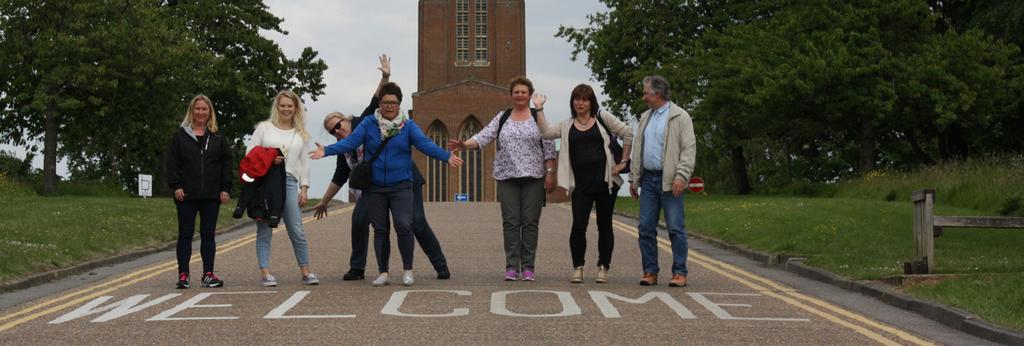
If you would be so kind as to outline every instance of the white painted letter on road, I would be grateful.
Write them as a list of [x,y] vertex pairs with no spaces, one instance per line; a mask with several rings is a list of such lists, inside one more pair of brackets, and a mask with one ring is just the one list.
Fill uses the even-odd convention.
[[201,293],[171,309],[165,311],[151,318],[146,321],[160,321],[183,320],[217,320],[238,319],[238,317],[232,316],[195,317],[170,317],[189,308],[205,308],[230,307],[233,305],[227,304],[220,304],[198,305],[199,302],[214,294],[264,294],[277,293],[274,291],[262,291],[258,292],[219,292]]
[[739,307],[752,307],[748,304],[737,304],[715,303],[709,300],[705,295],[736,296],[753,296],[758,297],[762,295],[758,294],[727,293],[686,293],[693,299],[702,305],[717,317],[723,320],[744,320],[767,321],[794,321],[809,322],[809,319],[803,318],[781,318],[759,317],[735,317],[720,307],[726,306]]
[[453,293],[459,296],[470,296],[472,293],[468,291],[456,290],[420,290],[414,291],[402,290],[394,293],[382,309],[381,314],[388,315],[406,317],[452,317],[465,316],[469,314],[469,308],[455,308],[451,313],[443,314],[409,314],[400,312],[399,310],[410,292],[440,292]]
[[106,322],[132,313],[137,312],[171,299],[181,294],[168,294],[141,305],[135,306],[149,296],[145,294],[132,296],[117,302],[98,308],[97,307],[112,298],[112,296],[105,296],[99,297],[84,305],[54,320],[49,322],[49,324],[58,324],[73,320],[82,317],[108,311],[90,322]]
[[[581,310],[572,297],[570,292],[558,291],[534,290],[521,290],[519,291],[500,291],[492,293],[491,302],[491,313],[497,315],[516,317],[561,317],[577,315],[581,315]],[[526,314],[514,313],[507,309],[506,299],[508,295],[518,293],[552,293],[558,296],[562,306],[562,312],[554,314]]]
[[263,317],[265,319],[303,319],[326,318],[353,318],[357,315],[303,315],[285,316],[286,313],[300,303],[311,291],[298,291],[283,303]]
[[601,291],[589,291],[591,298],[600,309],[605,318],[621,318],[621,316],[616,308],[610,302],[609,298],[628,303],[635,304],[643,304],[655,299],[659,299],[673,310],[682,319],[697,319],[697,317],[689,310],[670,295],[664,292],[649,292],[636,299],[626,298],[612,293]]

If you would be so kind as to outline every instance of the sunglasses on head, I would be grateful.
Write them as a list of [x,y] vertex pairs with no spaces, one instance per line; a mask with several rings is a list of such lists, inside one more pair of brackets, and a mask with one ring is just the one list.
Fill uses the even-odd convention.
[[328,131],[330,135],[331,134],[334,135],[335,133],[336,132],[341,129],[343,121],[338,121],[335,126]]

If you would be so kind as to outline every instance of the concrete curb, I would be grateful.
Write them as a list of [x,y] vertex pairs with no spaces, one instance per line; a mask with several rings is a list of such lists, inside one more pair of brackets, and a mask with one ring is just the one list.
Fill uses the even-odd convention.
[[[737,253],[752,260],[785,270],[801,276],[871,297],[893,306],[913,312],[969,334],[994,342],[1012,345],[1024,345],[1024,333],[1013,330],[984,321],[974,314],[943,304],[918,299],[879,283],[854,281],[825,270],[804,264],[805,258],[780,256],[750,249],[701,234],[689,232],[689,236],[711,244],[717,247]],[[616,212],[616,215],[636,220],[636,216]],[[658,227],[664,228],[665,224],[661,222]]]
[[[28,288],[71,276],[88,272],[94,269],[110,265],[126,262],[164,251],[174,250],[177,242],[173,240],[160,245],[146,248],[130,250],[126,252],[77,264],[69,267],[56,269],[8,282],[0,282],[0,292],[10,292]],[[250,219],[237,224],[216,230],[217,235],[232,233],[254,225],[256,221]],[[347,204],[340,203],[329,206],[330,210]],[[302,210],[303,214],[313,210],[313,206]]]

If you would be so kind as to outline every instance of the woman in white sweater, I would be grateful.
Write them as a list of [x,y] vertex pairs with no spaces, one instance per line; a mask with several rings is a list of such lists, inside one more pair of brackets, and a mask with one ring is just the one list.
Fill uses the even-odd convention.
[[[598,235],[598,258],[595,279],[596,283],[607,283],[608,271],[614,246],[614,237],[612,227],[612,215],[618,190],[624,183],[619,173],[627,167],[633,135],[630,127],[608,112],[600,110],[595,93],[589,85],[581,84],[572,90],[570,109],[571,118],[557,124],[548,124],[543,114],[539,114],[538,121],[542,129],[542,137],[546,139],[561,138],[563,144],[559,152],[557,177],[558,185],[570,192],[573,219],[570,234],[570,249],[573,265],[573,270],[570,282],[581,283],[584,279],[585,254],[587,246],[586,233],[592,208],[596,207],[596,215]],[[622,139],[622,153],[616,158],[610,147],[617,137]]]
[[[309,270],[309,257],[308,242],[304,233],[300,208],[306,204],[309,184],[309,165],[308,158],[304,153],[310,137],[304,126],[305,109],[298,95],[289,90],[282,90],[275,96],[269,119],[258,124],[251,138],[248,150],[252,150],[256,146],[279,148],[283,154],[275,160],[275,164],[285,164],[286,177],[285,200],[282,218],[285,225],[300,269],[303,283],[309,285],[315,285],[319,283],[317,276]],[[270,274],[269,263],[272,235],[272,230],[266,222],[257,222],[256,248],[261,277],[261,284],[265,287],[277,286],[276,278]]]

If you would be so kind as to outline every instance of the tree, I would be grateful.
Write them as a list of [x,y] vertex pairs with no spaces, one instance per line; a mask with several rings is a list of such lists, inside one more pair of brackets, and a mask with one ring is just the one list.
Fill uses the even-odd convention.
[[[685,91],[684,105],[691,108],[700,138],[699,163],[705,175],[731,176],[738,193],[750,193],[752,183],[833,182],[881,167],[908,168],[941,160],[964,158],[970,153],[1006,152],[1005,143],[1020,143],[1024,140],[1006,135],[1016,125],[1024,125],[1020,115],[1022,89],[1020,56],[1015,46],[974,31],[946,27],[937,12],[924,0],[822,1],[692,1],[655,4],[605,0],[611,11],[590,16],[590,28],[561,28],[558,34],[575,46],[573,58],[585,50],[590,67],[612,97],[607,105],[635,111],[643,109],[634,98],[616,99],[635,92],[639,78],[654,71],[666,75]],[[661,21],[662,17],[679,18],[674,22]],[[717,161],[729,157],[731,165]]]
[[239,143],[255,122],[264,118],[272,95],[280,88],[291,88],[315,98],[324,88],[322,77],[326,64],[308,47],[297,60],[289,60],[275,43],[260,36],[259,30],[281,30],[278,25],[281,20],[271,15],[261,1],[231,2],[197,1],[151,2],[96,0],[69,2],[41,2],[22,0],[0,0],[0,125],[0,132],[7,143],[22,145],[42,137],[44,144],[44,194],[55,192],[57,157],[67,157],[74,175],[111,179],[131,188],[137,172],[160,172],[160,153],[184,113],[186,102],[197,93],[212,96],[225,133]]
[[[700,67],[694,62],[701,50],[700,40],[707,32],[768,17],[789,1],[780,0],[745,1],[733,0],[643,2],[615,0],[601,0],[610,11],[588,15],[589,26],[584,28],[560,27],[555,37],[563,37],[574,46],[571,59],[577,59],[580,53],[586,53],[587,63],[595,79],[604,84],[603,88],[610,98],[602,103],[615,114],[631,114],[638,116],[646,108],[640,100],[640,81],[645,75],[660,74],[672,82],[674,102],[688,108],[701,101],[696,90],[706,81],[701,79]],[[750,185],[745,168],[742,151],[737,152],[738,146],[723,143],[702,136],[703,140],[698,141],[699,168],[715,165],[704,158],[723,156],[738,160],[731,167],[740,193],[750,193]],[[704,121],[702,114],[693,113],[697,134],[724,133],[729,131]]]

